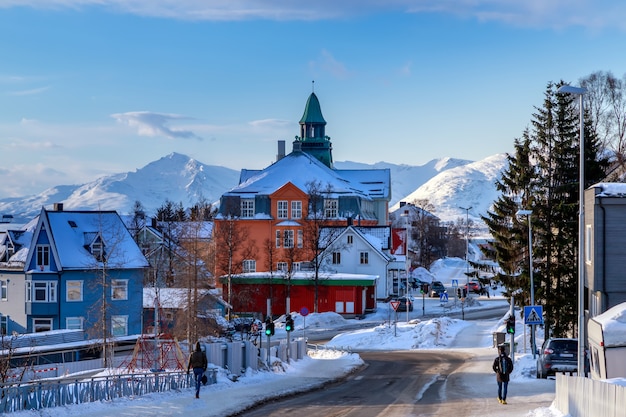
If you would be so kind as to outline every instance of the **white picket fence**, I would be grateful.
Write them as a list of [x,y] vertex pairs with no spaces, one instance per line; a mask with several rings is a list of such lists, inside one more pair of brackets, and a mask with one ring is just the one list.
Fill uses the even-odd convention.
[[605,382],[576,376],[571,376],[564,374],[556,374],[556,386],[555,407],[564,414],[573,417],[626,417],[626,387],[615,384]]

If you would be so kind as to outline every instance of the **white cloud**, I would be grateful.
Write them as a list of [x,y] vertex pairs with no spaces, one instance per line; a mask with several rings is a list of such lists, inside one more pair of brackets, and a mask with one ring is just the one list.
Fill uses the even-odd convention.
[[112,114],[111,116],[119,122],[126,124],[137,129],[139,135],[152,137],[157,136],[164,136],[171,139],[190,139],[188,138],[203,140],[190,130],[185,130],[169,128],[167,124],[173,121],[180,120],[189,120],[189,117],[173,114],[166,114],[143,111],[131,112]]
[[317,70],[315,69],[328,73],[337,78],[343,79],[349,77],[350,72],[343,63],[339,61],[328,51],[324,49],[321,51],[320,56],[317,60],[311,62],[310,65],[312,69]]
[[15,96],[21,96],[34,95],[42,93],[46,91],[51,88],[48,86],[44,87],[42,87],[25,90],[24,90],[9,92],[8,95]]
[[236,2],[219,0],[5,0],[0,4],[0,8],[23,6],[50,9],[69,8],[78,9],[90,7],[106,8],[117,13],[126,13],[145,16],[186,20],[228,21],[260,19],[273,20],[309,20],[334,19],[385,12],[438,13],[450,14],[485,21],[497,21],[522,26],[533,26],[557,28],[572,26],[579,26],[597,29],[609,27],[626,28],[623,17],[626,13],[626,3],[620,0],[527,0],[523,1],[495,0],[322,0],[311,2],[276,0],[241,0]]

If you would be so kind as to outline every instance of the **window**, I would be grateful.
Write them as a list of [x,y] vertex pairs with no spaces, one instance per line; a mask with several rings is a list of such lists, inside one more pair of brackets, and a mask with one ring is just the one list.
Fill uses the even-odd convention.
[[4,280],[0,280],[0,300],[4,301],[8,300],[8,281]]
[[83,281],[68,281],[66,288],[66,299],[68,302],[83,301]]
[[67,317],[66,320],[66,329],[77,330],[82,330],[83,328],[83,317]]
[[241,202],[241,217],[244,218],[253,218],[255,213],[255,200],[253,199],[242,199]]
[[36,250],[37,266],[42,270],[49,269],[50,263],[50,247],[47,245],[37,245]]
[[117,315],[111,317],[111,331],[112,335],[117,337],[124,336],[128,335],[128,316]]
[[292,201],[291,204],[291,218],[295,219],[299,219],[302,218],[302,201]]
[[57,300],[56,281],[26,281],[26,302],[56,302]]
[[281,271],[285,272],[288,270],[288,266],[286,262],[277,262],[277,271]]
[[301,262],[293,262],[292,265],[292,269],[294,272],[302,270],[301,269]]
[[364,265],[369,263],[369,256],[368,252],[360,252],[360,264]]
[[332,264],[339,265],[337,264],[341,264],[341,253],[339,252],[333,252],[332,255]]
[[347,244],[349,245],[353,244],[353,235],[348,235],[347,238]]
[[585,260],[586,264],[592,264],[593,234],[593,230],[591,225],[586,225],[585,242],[585,251],[584,249],[585,256]]
[[325,215],[326,218],[334,218],[338,217],[338,200],[336,199],[325,199],[324,201]]
[[293,248],[294,246],[294,231],[292,230],[285,230],[284,233],[284,247],[287,248]]
[[300,228],[297,232],[297,246],[298,248],[302,248],[303,246],[303,232]]
[[287,219],[288,217],[288,201],[278,201],[277,204],[277,217],[280,219]]
[[33,332],[41,332],[53,330],[52,328],[52,324],[53,322],[51,318],[36,318],[34,319],[33,320]]
[[128,300],[128,280],[117,280],[113,279],[111,283],[111,300]]
[[0,315],[0,335],[7,335],[8,331],[8,317],[3,315]]
[[91,247],[91,251],[92,255],[96,258],[97,261],[103,262],[104,260],[104,245],[102,241],[103,240],[97,239],[96,241],[92,243]]
[[281,243],[282,237],[281,232],[280,230],[276,230],[276,237],[275,242],[276,240],[276,246],[277,248],[281,247]]
[[244,260],[243,263],[243,272],[246,273],[256,272],[256,261],[254,260]]

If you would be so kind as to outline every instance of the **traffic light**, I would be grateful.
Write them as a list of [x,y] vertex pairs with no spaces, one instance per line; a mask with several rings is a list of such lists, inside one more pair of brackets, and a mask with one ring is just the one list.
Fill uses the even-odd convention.
[[269,317],[266,319],[265,326],[265,333],[267,336],[271,336],[274,335],[275,331],[275,326],[274,324]]
[[294,328],[294,322],[291,316],[292,315],[288,315],[286,319],[285,325],[285,329],[287,332],[291,332]]
[[515,334],[515,320],[513,317],[509,317],[506,322],[506,330],[507,334]]
[[427,294],[428,292],[428,287],[429,287],[428,283],[422,283],[421,286],[421,293],[423,294]]

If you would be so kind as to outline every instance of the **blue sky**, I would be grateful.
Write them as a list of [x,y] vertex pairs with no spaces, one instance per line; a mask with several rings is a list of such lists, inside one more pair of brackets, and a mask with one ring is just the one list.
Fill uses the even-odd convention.
[[232,168],[264,168],[275,159],[278,140],[286,140],[289,152],[313,82],[323,110],[336,161],[380,162],[420,165],[440,156],[476,160],[498,153],[512,151],[513,142],[529,124],[536,105],[540,107],[547,82],[563,80],[573,83],[595,71],[610,71],[620,78],[626,70],[626,3],[620,0],[320,0],[313,2],[274,0],[1,0],[0,5],[0,138],[2,161],[0,168],[0,199],[38,193],[53,185],[85,183],[107,174],[133,171],[172,152],[184,153],[204,163]]

